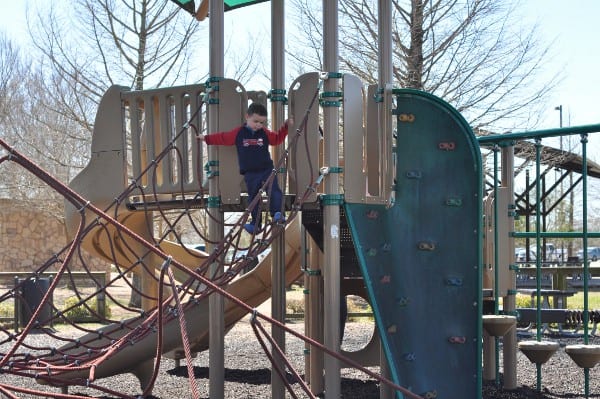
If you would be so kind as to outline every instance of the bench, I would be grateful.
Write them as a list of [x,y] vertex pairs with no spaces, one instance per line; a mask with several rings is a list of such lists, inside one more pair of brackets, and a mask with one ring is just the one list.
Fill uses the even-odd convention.
[[[87,286],[104,286],[107,284],[109,277],[109,272],[105,271],[72,271],[69,273],[65,272],[62,277],[63,283],[68,285],[71,289],[71,277],[76,285]],[[21,280],[32,277],[45,278],[56,278],[57,272],[55,271],[47,271],[37,275],[31,272],[0,272],[0,285],[7,287],[14,287],[15,283],[15,279]]]
[[[537,288],[537,281],[535,277],[529,275],[524,273],[521,274],[517,273],[516,276],[516,289],[523,288]],[[553,285],[552,274],[543,273],[541,277],[540,282],[541,288],[553,289]]]
[[[582,310],[568,309],[540,309],[540,315],[542,327],[542,333],[548,331],[548,333],[566,335],[562,327],[567,326],[574,329],[575,331],[569,334],[577,334],[578,330],[583,327],[583,320],[584,316]],[[518,332],[522,333],[527,332],[533,324],[537,323],[537,318],[538,312],[537,308],[517,308],[517,317],[518,323],[528,324],[527,328],[519,328]],[[600,310],[590,310],[588,313],[588,321],[594,324],[590,335],[596,335],[597,326],[600,321]],[[550,323],[554,323],[558,324],[558,331],[554,331],[548,327]]]
[[[571,276],[571,278],[567,280],[567,286],[574,289],[580,290],[584,290],[584,282],[582,273],[576,273]],[[590,273],[588,280],[588,289],[593,290],[600,290],[600,278],[596,277],[592,277]]]
[[[553,299],[552,303],[554,308],[558,309],[562,309],[567,307],[567,298],[573,296],[577,291],[566,290],[544,289],[540,289],[541,303],[541,308],[552,308],[549,298],[552,297]],[[537,289],[518,289],[518,293],[526,294],[531,296],[531,307],[535,308],[536,306]]]
[[[563,333],[562,326],[571,320],[571,316],[567,308],[567,298],[572,296],[577,292],[573,291],[546,289],[541,289],[539,292],[541,299],[541,314],[542,332],[547,331],[551,333],[557,333],[549,328],[550,323],[558,323],[558,333]],[[517,292],[530,295],[531,299],[531,308],[518,308],[519,315],[518,320],[519,323],[529,323],[528,327],[519,331],[523,332],[529,330],[533,323],[537,323],[537,313],[536,300],[538,293],[537,289],[522,289]],[[554,307],[550,306],[550,297],[553,298],[552,303]]]
[[[570,321],[570,317],[569,312],[565,309],[540,309],[541,322],[542,324],[555,323],[564,324]],[[537,308],[517,308],[518,316],[518,321],[521,323],[537,323]]]

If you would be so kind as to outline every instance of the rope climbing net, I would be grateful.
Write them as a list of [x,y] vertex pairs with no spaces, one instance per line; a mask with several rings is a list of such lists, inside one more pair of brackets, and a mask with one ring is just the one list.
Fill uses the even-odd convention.
[[[199,133],[196,127],[187,122],[176,136],[108,207],[101,209],[53,177],[0,138],[0,146],[7,155],[0,157],[0,167],[12,162],[33,175],[61,195],[67,204],[77,210],[79,217],[78,225],[71,241],[31,273],[31,278],[37,278],[51,271],[55,274],[37,307],[31,310],[31,318],[21,331],[0,325],[0,372],[41,384],[65,387],[80,386],[96,389],[100,393],[117,397],[131,397],[96,382],[99,378],[131,371],[136,367],[126,362],[137,362],[136,356],[126,355],[143,348],[149,351],[150,364],[143,370],[134,371],[143,388],[142,396],[150,395],[157,380],[162,354],[175,348],[164,337],[178,334],[177,346],[183,348],[188,369],[190,397],[199,398],[197,382],[192,369],[192,352],[206,349],[195,334],[194,326],[197,314],[207,314],[206,299],[211,295],[220,295],[251,316],[252,328],[266,356],[272,361],[275,351],[284,362],[283,369],[273,362],[274,370],[280,375],[292,397],[298,397],[284,376],[290,372],[308,397],[315,397],[263,324],[269,322],[290,334],[364,372],[373,378],[387,384],[411,397],[419,397],[388,380],[259,312],[227,291],[228,285],[255,264],[258,257],[284,230],[284,225],[293,221],[306,198],[315,191],[323,176],[318,176],[302,195],[297,195],[283,223],[269,219],[260,233],[248,240],[243,229],[254,207],[268,208],[258,195],[236,221],[224,223],[224,239],[215,242],[194,216],[199,211],[214,222],[221,223],[213,214],[193,207],[208,194],[200,183],[195,198],[182,201],[178,209],[163,207],[153,184],[142,186],[141,181],[155,182],[160,164],[182,156],[173,143],[190,128]],[[306,136],[306,120],[320,89],[318,88],[303,119],[261,190],[261,194],[269,192],[274,180],[287,164],[289,153],[297,149],[299,141]],[[111,277],[105,281],[97,280],[84,253],[85,245],[94,246],[113,267]],[[43,397],[58,397],[44,389],[31,388],[31,384],[0,383],[0,392],[10,398],[32,395]],[[58,308],[50,298],[62,282],[69,282],[74,300],[66,307]],[[82,307],[103,325],[99,328],[90,328],[69,318],[69,312]],[[23,302],[23,280],[0,296],[0,303]],[[154,305],[141,307],[116,297],[112,288],[123,285],[143,303]],[[182,230],[195,236],[194,242],[205,242],[211,249],[209,254],[184,245]],[[79,287],[73,272],[84,270],[97,287],[91,290]],[[128,200],[135,196],[155,201],[152,208],[143,204],[136,212],[128,208]],[[48,339],[41,345],[27,339],[34,333],[46,335]],[[68,334],[46,327],[60,324],[72,326]],[[101,312],[97,304],[101,298],[114,309],[109,312]],[[81,396],[63,391],[62,398],[76,398]],[[180,249],[176,256],[168,249],[176,247]],[[132,276],[144,276],[140,285]],[[163,226],[159,232],[155,225]]]

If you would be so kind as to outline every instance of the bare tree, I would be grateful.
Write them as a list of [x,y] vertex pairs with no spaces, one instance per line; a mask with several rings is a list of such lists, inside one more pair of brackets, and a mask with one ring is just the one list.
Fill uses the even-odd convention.
[[[39,68],[44,73],[43,85],[40,89],[44,91],[48,101],[40,103],[40,112],[52,113],[78,125],[83,129],[69,130],[83,135],[79,139],[89,143],[96,109],[100,99],[108,87],[117,84],[138,90],[147,87],[158,87],[176,82],[185,83],[191,69],[191,39],[199,26],[181,13],[178,8],[166,0],[77,0],[73,2],[55,2],[29,14],[30,31],[34,44],[42,55]],[[82,164],[79,159],[74,162],[62,160],[66,163]]]
[[[539,74],[548,58],[549,47],[542,45],[536,35],[536,26],[526,27],[517,18],[515,1],[475,0],[432,1],[428,0],[394,0],[392,4],[392,15],[394,80],[401,87],[415,88],[433,93],[449,102],[462,113],[474,128],[505,129],[532,123],[545,95],[558,83],[556,74],[540,83]],[[373,0],[352,1],[340,0],[340,68],[358,76],[366,83],[377,83],[377,58],[379,53],[377,37],[377,2]],[[290,51],[300,67],[321,68],[322,23],[314,2],[303,0],[293,0],[298,13],[298,23],[302,37],[293,38],[297,46]]]
[[[23,57],[20,48],[5,36],[0,34],[0,136],[13,147],[38,163],[43,168],[60,179],[66,181],[71,166],[61,161],[72,157],[73,150],[77,151],[77,142],[73,142],[71,134],[63,134],[64,131],[70,132],[69,125],[56,114],[39,113],[40,105],[48,101],[48,94],[41,89],[43,80],[41,75],[32,70],[31,62]],[[62,199],[53,191],[32,175],[25,173],[16,164],[8,163],[3,165],[2,176],[0,183],[0,196],[13,199],[31,208],[43,208],[50,216],[63,219]]]
[[8,133],[8,125],[14,113],[14,107],[23,104],[23,99],[22,92],[20,83],[22,82],[27,73],[28,66],[22,56],[20,50],[17,45],[2,32],[0,32],[0,126],[2,130],[2,136],[6,137]]

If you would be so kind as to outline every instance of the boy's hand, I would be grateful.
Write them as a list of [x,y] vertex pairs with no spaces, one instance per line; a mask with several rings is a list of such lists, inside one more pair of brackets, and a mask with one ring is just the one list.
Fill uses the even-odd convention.
[[196,136],[197,140],[201,141],[205,141],[203,140],[205,139],[203,134],[199,134]]
[[286,126],[289,126],[294,124],[294,120],[293,116],[289,117],[285,122]]

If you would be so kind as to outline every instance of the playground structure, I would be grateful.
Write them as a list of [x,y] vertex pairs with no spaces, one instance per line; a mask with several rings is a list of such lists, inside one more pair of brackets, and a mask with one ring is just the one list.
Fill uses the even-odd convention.
[[[133,92],[117,86],[108,89],[97,111],[90,164],[65,188],[2,141],[7,155],[0,160],[16,162],[65,195],[68,228],[72,243],[32,274],[55,268],[68,277],[70,260],[82,248],[116,265],[118,280],[133,272],[141,278],[141,288],[131,287],[142,296],[142,307],[132,319],[112,320],[98,331],[84,331],[79,339],[66,338],[54,349],[30,348],[28,357],[20,354],[28,332],[52,320],[40,320],[37,310],[20,335],[3,330],[4,342],[15,341],[0,362],[3,371],[61,387],[68,396],[68,386],[94,386],[94,380],[129,371],[138,377],[144,396],[151,393],[160,354],[186,360],[188,368],[194,352],[210,349],[212,397],[224,397],[222,376],[223,334],[250,311],[257,326],[263,321],[273,322],[273,397],[280,397],[287,386],[281,373],[288,369],[280,334],[286,330],[281,312],[284,288],[303,273],[308,291],[307,332],[308,355],[304,381],[295,373],[308,397],[325,390],[327,397],[338,397],[341,362],[357,367],[376,364],[382,367],[382,397],[481,397],[481,380],[498,378],[498,338],[504,337],[504,384],[508,390],[516,386],[515,286],[513,204],[513,146],[517,140],[536,139],[536,168],[541,164],[541,138],[581,134],[583,198],[587,198],[587,134],[599,131],[600,125],[476,138],[464,119],[449,105],[428,93],[391,87],[389,60],[381,62],[381,83],[366,88],[354,75],[337,73],[335,49],[325,48],[328,72],[303,74],[292,83],[286,99],[279,69],[270,96],[274,126],[282,119],[284,98],[295,121],[286,151],[279,157],[272,178],[281,178],[286,192],[287,227],[269,222],[264,232],[246,243],[242,227],[252,206],[266,206],[262,201],[247,202],[232,147],[204,150],[195,140],[196,133],[229,129],[240,123],[249,100],[267,101],[261,93],[248,93],[239,82],[221,77],[222,71],[213,71],[207,84]],[[345,356],[339,353],[339,304],[343,295],[354,293],[367,297],[373,309],[378,333],[362,353]],[[494,185],[485,197],[480,147],[490,147],[494,156]],[[184,224],[208,245],[205,252],[184,247],[179,232]],[[587,325],[584,321],[583,345],[569,349],[593,358],[577,364],[587,370],[595,365],[597,348],[587,344]],[[349,234],[357,271],[340,261],[343,233]],[[557,348],[542,341],[538,323],[537,340],[521,348],[538,352]],[[583,246],[598,234],[588,232],[585,200],[583,232],[563,235],[582,239]],[[274,321],[253,310],[271,295]],[[205,212],[209,221],[208,236],[195,226],[194,212]],[[211,0],[211,35],[219,29],[219,2]],[[247,274],[239,275],[270,245],[272,253]],[[335,2],[326,2],[324,17],[335,30]],[[538,208],[536,232],[524,234],[535,239],[539,254],[543,236]],[[115,279],[94,293],[80,298],[83,305],[106,292]],[[342,110],[343,157],[339,156],[338,119]],[[494,310],[482,321],[485,293]],[[223,212],[240,212],[241,218],[226,223]],[[350,285],[347,274],[362,276],[362,286]],[[319,137],[319,105],[322,110],[324,138]],[[55,308],[51,318],[64,321],[64,315]],[[386,17],[386,2],[381,1],[379,14]],[[386,33],[383,25],[381,47],[386,50]],[[540,375],[543,362],[533,356]],[[16,289],[1,300],[14,299]],[[274,19],[281,16],[274,1]],[[541,206],[539,184],[535,203]],[[314,305],[325,298],[323,310]],[[189,391],[196,394],[192,377]]]

